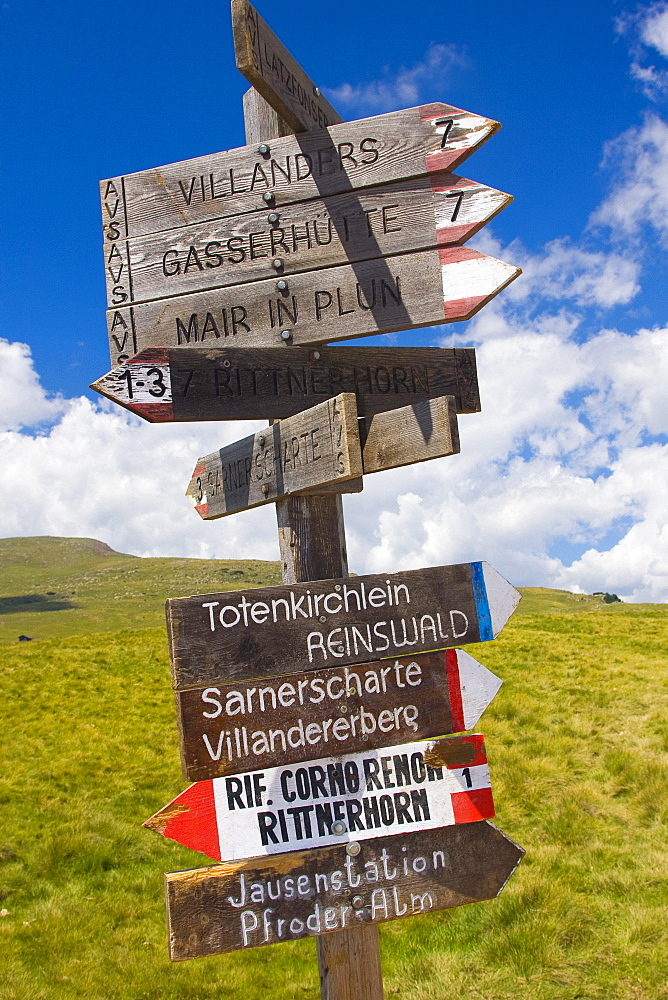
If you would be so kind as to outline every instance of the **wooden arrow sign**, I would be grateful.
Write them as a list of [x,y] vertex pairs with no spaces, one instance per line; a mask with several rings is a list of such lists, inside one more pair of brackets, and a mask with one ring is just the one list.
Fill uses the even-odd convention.
[[455,245],[465,242],[513,200],[511,196],[453,174],[437,174],[427,177],[406,180],[367,190],[347,192],[326,198],[283,206],[279,211],[267,213],[267,209],[141,237],[113,246],[108,255],[106,273],[109,306],[115,305],[117,285],[124,276],[128,284],[128,303],[175,296],[371,259],[402,252]]
[[[259,684],[256,679],[189,689],[176,693],[184,779],[197,781],[281,765],[300,763],[334,747],[337,752],[356,753],[469,730],[474,727],[503,682],[465,651],[452,649],[392,660],[368,662],[357,666],[293,673]],[[342,718],[348,720],[345,726],[337,721]]]
[[[256,144],[100,181],[100,190],[107,257],[116,243],[130,238],[260,209],[280,209],[286,204],[455,169],[501,127],[498,122],[445,104],[434,103],[295,135],[272,139],[261,152]],[[117,284],[115,304],[121,304],[129,289],[122,275]]]
[[[469,319],[521,273],[520,269],[467,247],[447,247],[292,275],[279,283],[271,279],[109,310],[107,316],[112,367],[124,363],[141,349],[152,346],[196,347],[207,346],[269,347],[314,344]],[[163,383],[153,384],[156,400]]]
[[281,346],[274,348],[192,347],[187,351],[171,348],[147,348],[92,384],[91,388],[150,422],[285,418],[340,392],[355,392],[358,415],[364,416],[446,395],[453,396],[457,413],[479,412],[480,408],[474,349],[336,347],[313,349]]
[[212,519],[272,502],[281,497],[317,490],[361,477],[363,470],[355,398],[352,393],[344,393],[285,419],[244,439],[198,459],[186,495],[190,497],[198,514],[204,519]]
[[377,837],[359,842],[359,852],[351,854],[341,845],[166,874],[165,878],[170,956],[173,962],[357,928],[362,923],[377,923],[497,897],[524,855],[524,851],[491,823],[484,821],[423,832],[406,832],[394,838]]
[[[394,835],[414,830],[427,830],[494,817],[494,808],[483,735],[465,735],[429,742],[412,742],[391,749],[315,759],[300,767],[273,767],[239,776],[229,776],[196,782],[143,824],[148,828],[215,859],[229,861],[288,851],[373,838],[379,833]],[[333,734],[351,725],[349,719],[338,718],[332,728]]]
[[232,0],[232,17],[234,44],[237,68],[296,133],[325,127],[342,121],[341,117],[332,107],[312,81],[268,26],[248,0]]
[[347,492],[361,492],[361,475],[417,463],[459,453],[457,417],[452,396],[439,397],[364,418],[356,427],[355,396],[351,393],[343,393],[331,400],[274,423],[271,427],[198,459],[186,493],[200,516],[208,521],[242,510],[262,505],[290,495],[322,492],[324,488]]
[[174,687],[178,690],[251,677],[260,678],[296,671],[365,662],[372,658],[401,656],[493,639],[502,629],[522,596],[486,562],[476,562],[380,575],[372,575],[172,599],[166,602],[167,623]]

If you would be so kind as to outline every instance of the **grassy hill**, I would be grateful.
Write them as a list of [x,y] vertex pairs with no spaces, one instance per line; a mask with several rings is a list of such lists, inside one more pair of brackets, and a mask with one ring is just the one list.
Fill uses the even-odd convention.
[[[137,559],[120,555],[91,540],[25,539],[0,542],[0,591],[8,597],[77,604],[49,612],[15,604],[2,615],[7,642],[0,648],[3,718],[0,737],[0,1000],[293,1000],[319,997],[314,941],[302,941],[173,965],[167,960],[162,872],[209,863],[205,858],[142,829],[140,823],[182,789],[162,611],[163,597],[241,584],[278,582],[276,564]],[[668,758],[668,686],[666,682],[666,606],[623,606],[551,591],[531,590],[497,641],[466,648],[505,681],[478,728],[486,734],[499,827],[527,849],[527,856],[498,900],[384,924],[380,935],[387,996],[408,1000],[668,1000],[668,849],[666,845]],[[14,637],[41,624],[43,641],[19,644]]]
[[[279,562],[252,560],[215,560],[167,558],[143,558],[117,553],[102,542],[84,538],[46,537],[0,539],[0,642],[16,642],[20,634],[39,639],[122,629],[160,627],[164,622],[164,604],[166,598],[252,586],[267,586],[280,583]],[[521,588],[523,597],[518,614],[553,613],[568,614],[590,612],[617,613],[623,607],[626,613],[646,613],[648,606],[638,605],[605,604],[601,598],[539,588]]]

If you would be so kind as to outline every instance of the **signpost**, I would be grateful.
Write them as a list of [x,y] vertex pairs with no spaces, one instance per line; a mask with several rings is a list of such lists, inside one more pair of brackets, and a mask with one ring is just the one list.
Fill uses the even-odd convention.
[[[269,854],[369,839],[381,832],[387,837],[414,831],[427,830],[494,817],[494,808],[483,736],[468,734],[430,742],[413,742],[391,748],[341,755],[337,747],[335,755],[307,761],[302,766],[283,766],[196,782],[143,824],[150,829],[219,861],[232,861]],[[336,719],[331,731],[332,744],[348,731],[356,716]],[[314,723],[288,734],[288,740],[307,746]]]
[[354,393],[359,417],[451,395],[457,413],[472,413],[480,409],[474,349],[468,348],[365,348],[347,347],[289,348],[239,348],[190,346],[189,350],[146,347],[130,361],[94,382],[92,388],[150,422],[287,418],[339,392]]
[[[299,763],[334,747],[349,753],[359,753],[377,746],[390,746],[473,729],[503,682],[463,650],[449,650],[366,662],[355,667],[337,667],[282,675],[274,680],[245,680],[176,691],[183,771],[186,780],[197,781],[250,771],[258,768]],[[349,720],[348,725],[332,729],[340,718]],[[356,716],[355,726],[349,721]]]
[[340,491],[361,490],[363,474],[458,452],[457,414],[480,410],[473,350],[326,347],[327,342],[468,319],[520,273],[519,269],[461,245],[512,200],[509,195],[450,173],[500,127],[496,121],[436,103],[346,124],[247,0],[232,0],[236,64],[256,88],[243,98],[247,146],[101,182],[112,369],[92,387],[151,422],[271,418],[271,427],[198,460],[188,492],[202,518],[214,518],[271,501],[276,503],[283,586],[168,600],[167,625],[185,776],[196,781],[144,825],[225,863],[165,876],[171,958],[179,960],[316,935],[322,1000],[383,1000],[377,923],[497,896],[524,852],[487,821],[494,811],[483,736],[458,734],[474,726],[502,682],[456,645],[493,640],[508,620],[521,596],[489,564],[480,562],[350,578],[348,574]]
[[487,563],[479,562],[399,572],[325,580],[167,600],[166,611],[173,681],[176,690],[227,681],[234,678],[265,678],[292,671],[366,662],[371,657],[391,657],[490,640],[499,633],[519,602],[520,594]]
[[107,318],[112,365],[122,364],[138,351],[148,346],[212,346],[265,347],[313,344],[469,319],[522,272],[518,268],[466,247],[447,247],[366,261],[258,281],[110,309]]
[[186,494],[205,521],[264,504],[292,494],[319,493],[328,488],[353,492],[362,491],[361,475],[459,453],[459,437],[453,397],[446,396],[377,414],[357,422],[354,393],[343,393],[325,402],[275,423],[269,428],[197,460]]

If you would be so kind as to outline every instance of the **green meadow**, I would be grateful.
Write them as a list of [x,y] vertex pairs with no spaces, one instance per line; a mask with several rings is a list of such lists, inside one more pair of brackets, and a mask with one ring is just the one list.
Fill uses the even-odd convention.
[[[314,941],[306,940],[172,965],[167,958],[162,872],[208,864],[207,859],[141,828],[141,822],[182,790],[163,616],[165,597],[280,582],[277,563],[140,558],[117,554],[93,539],[0,540],[0,667],[2,674],[0,809],[0,1000],[258,1000],[317,1000],[319,994]],[[665,652],[668,606],[626,605],[549,590],[527,589],[519,610],[496,641],[466,648],[505,681],[478,728],[486,735],[499,827],[526,849],[526,857],[498,899],[385,924],[380,929],[386,994],[409,1000],[595,1000],[668,1000],[668,693]]]

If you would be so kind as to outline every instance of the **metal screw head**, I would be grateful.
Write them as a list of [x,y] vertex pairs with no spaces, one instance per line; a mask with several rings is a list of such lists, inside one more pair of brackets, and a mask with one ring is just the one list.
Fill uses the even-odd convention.
[[282,292],[287,290],[288,286],[287,281],[281,278],[276,284],[276,290]]
[[319,351],[314,350],[311,354],[311,357],[313,361],[317,361],[319,360],[321,356]]
[[283,330],[280,335],[283,340],[287,341],[291,339],[291,332],[288,330]]
[[258,146],[258,153],[263,156],[269,155],[270,151],[270,147],[266,144],[263,143]]
[[319,615],[319,621],[323,623],[327,620],[325,615],[321,615],[320,617]]
[[318,87],[314,85],[313,90],[313,92],[316,97],[321,95],[319,94],[321,93]]
[[265,439],[264,435],[260,435],[257,437],[257,441],[260,447],[263,447],[265,443]]
[[340,645],[336,647],[336,651],[338,654],[343,655],[345,651],[344,645]]
[[283,264],[284,264],[283,260],[279,258],[276,258],[272,260],[272,266],[277,270],[279,270],[283,268]]
[[268,484],[264,483],[261,488],[263,495],[265,495],[266,496],[269,492],[269,488]]
[[274,196],[272,192],[268,191],[262,195],[263,199],[266,203],[271,204],[274,200]]
[[332,824],[331,831],[334,835],[340,835],[346,832],[346,828],[344,823],[340,821],[336,821]]
[[348,706],[344,703],[343,703],[339,705],[339,709],[341,713],[346,713],[348,709]]
[[230,367],[231,362],[227,359],[226,359],[222,362],[223,366],[223,367],[227,368]]
[[357,895],[353,897],[351,901],[353,908],[360,909],[364,907],[364,900],[362,896]]
[[359,855],[361,851],[361,845],[357,842],[350,842],[346,847],[346,853],[350,856],[355,857]]
[[267,220],[271,225],[278,223],[279,219],[279,215],[277,213],[273,212],[267,216]]
[[342,586],[340,584],[336,584],[334,590],[335,588],[335,591],[339,592],[342,590]]

